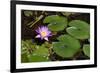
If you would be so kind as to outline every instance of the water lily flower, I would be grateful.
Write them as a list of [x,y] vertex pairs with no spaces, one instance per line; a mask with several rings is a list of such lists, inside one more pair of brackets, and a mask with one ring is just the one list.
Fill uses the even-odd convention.
[[35,37],[37,38],[41,38],[42,41],[43,39],[47,41],[48,41],[48,37],[52,36],[51,33],[51,32],[48,28],[47,26],[42,26],[40,27],[35,31],[39,34]]

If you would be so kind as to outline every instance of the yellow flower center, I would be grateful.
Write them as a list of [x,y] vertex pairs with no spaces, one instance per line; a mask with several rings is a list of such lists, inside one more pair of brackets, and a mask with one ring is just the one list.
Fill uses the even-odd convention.
[[42,31],[41,34],[42,37],[44,37],[48,34],[44,31]]

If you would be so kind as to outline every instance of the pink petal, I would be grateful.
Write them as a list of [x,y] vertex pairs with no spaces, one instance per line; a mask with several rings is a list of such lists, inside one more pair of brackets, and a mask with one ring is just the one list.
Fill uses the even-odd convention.
[[47,37],[43,38],[47,41],[49,41]]
[[40,38],[42,36],[38,35],[37,34],[36,38]]

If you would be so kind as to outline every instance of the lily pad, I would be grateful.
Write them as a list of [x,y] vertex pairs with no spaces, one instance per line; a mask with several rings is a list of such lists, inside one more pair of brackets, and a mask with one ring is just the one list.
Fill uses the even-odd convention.
[[44,56],[41,56],[33,54],[33,55],[28,56],[29,61],[32,62],[42,62],[49,61],[49,58]]
[[63,15],[67,17],[72,14],[76,14],[72,12],[61,12]]
[[53,49],[55,53],[64,58],[68,58],[72,57],[78,52],[80,48],[80,44],[78,40],[68,35],[60,35],[62,36],[58,37],[59,42],[54,42],[53,45]]
[[90,57],[90,45],[89,44],[85,44],[83,47],[83,51],[86,56]]
[[40,62],[49,61],[49,56],[48,58],[49,53],[48,48],[47,49],[44,45],[40,46],[36,45],[36,50],[34,50],[32,54],[28,56],[30,62]]
[[49,54],[48,48],[46,48],[46,47],[42,45],[43,46],[38,46],[34,52],[32,52],[36,55],[41,56],[48,56]]
[[31,11],[24,11],[24,15],[28,17],[32,16],[33,14],[33,12]]
[[[22,41],[21,49],[22,47],[21,52],[21,61],[22,63],[29,62],[37,62],[48,61],[49,59],[48,55],[49,55],[48,47],[47,49],[44,45],[40,46],[33,43],[32,44],[32,40],[24,40],[26,41]],[[29,49],[32,49],[31,53],[29,53]]]
[[48,28],[52,31],[59,31],[64,30],[65,27],[67,27],[67,21],[68,23],[67,18],[61,16],[55,15],[50,15],[52,16],[47,16],[44,20],[43,22],[45,23],[49,23],[48,26]]
[[89,24],[83,21],[79,20],[73,20],[67,25],[71,26],[66,29],[66,31],[72,36],[78,39],[88,39],[90,35],[90,29]]

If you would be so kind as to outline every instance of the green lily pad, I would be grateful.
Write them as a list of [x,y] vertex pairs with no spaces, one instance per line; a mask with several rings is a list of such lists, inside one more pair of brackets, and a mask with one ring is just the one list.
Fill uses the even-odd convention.
[[28,17],[33,15],[33,12],[31,11],[24,11],[24,15]]
[[34,52],[33,53],[39,56],[48,56],[49,54],[48,48],[46,48],[46,47],[42,45],[43,46],[38,46]]
[[89,44],[85,44],[83,47],[83,51],[86,56],[90,57],[90,45]]
[[76,14],[72,12],[61,12],[63,15],[67,17],[72,14]]
[[[49,61],[49,56],[48,58],[49,53],[48,48],[47,48],[43,45],[41,46],[37,45],[34,43],[32,43],[32,40],[27,40],[23,41],[22,39],[21,48],[21,61],[22,63],[31,62],[40,62]],[[29,50],[32,49],[31,54]]]
[[79,20],[74,20],[70,22],[69,25],[71,27],[69,27],[65,30],[72,36],[78,39],[88,39],[90,35],[90,29],[89,24],[83,21]]
[[73,57],[79,50],[80,48],[80,44],[78,40],[68,35],[60,35],[62,36],[58,37],[59,42],[54,42],[53,45],[53,49],[55,53],[62,57],[67,58]]
[[49,61],[49,58],[44,56],[41,56],[33,54],[33,55],[28,56],[29,62],[42,62]]
[[52,31],[59,31],[64,30],[65,27],[67,27],[67,18],[61,16],[55,15],[50,15],[52,16],[47,16],[44,20],[43,22],[45,23],[49,23],[48,26],[48,28]]
[[49,56],[48,58],[49,53],[48,48],[47,49],[44,45],[40,46],[36,45],[36,50],[34,50],[32,54],[28,56],[30,62],[42,62],[49,61]]

